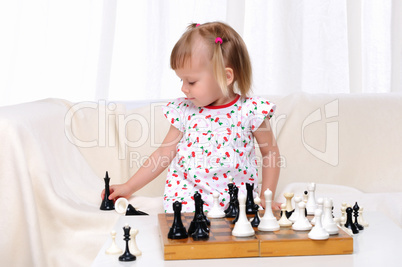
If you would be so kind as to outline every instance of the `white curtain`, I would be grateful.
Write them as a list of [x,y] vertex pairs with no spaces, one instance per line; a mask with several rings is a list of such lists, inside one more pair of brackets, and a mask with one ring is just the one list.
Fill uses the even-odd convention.
[[0,0],[0,106],[50,97],[64,98],[72,101],[95,100],[99,99],[132,101],[150,99],[166,99],[181,96],[179,80],[169,66],[170,50],[190,22],[200,23],[217,20],[229,23],[242,35],[248,47],[252,60],[254,75],[253,94],[287,94],[295,92],[325,93],[402,92],[402,1],[395,0],[237,0],[90,0]]

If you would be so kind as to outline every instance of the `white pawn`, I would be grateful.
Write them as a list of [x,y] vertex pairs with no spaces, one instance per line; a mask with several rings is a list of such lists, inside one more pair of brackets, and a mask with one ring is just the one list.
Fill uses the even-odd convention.
[[322,210],[318,209],[316,209],[315,214],[315,225],[312,229],[308,234],[308,236],[310,239],[317,240],[324,240],[329,238],[329,235],[327,231],[322,227],[321,218],[322,214]]
[[364,220],[363,215],[363,208],[362,206],[359,210],[359,212],[358,223],[362,225],[363,227],[367,227],[370,225]]
[[322,222],[323,227],[330,235],[334,235],[339,233],[339,230],[332,216],[332,209],[333,203],[332,199],[325,199],[324,202],[324,208],[323,206],[324,212]]
[[289,220],[293,222],[294,223],[297,219],[299,216],[299,208],[298,204],[302,201],[302,198],[300,196],[296,196],[295,198],[294,196],[295,205],[295,209],[291,216],[290,215]]
[[305,215],[305,209],[306,205],[303,201],[298,204],[299,208],[299,216],[298,218],[292,226],[292,229],[296,231],[304,231],[311,230],[312,228],[312,226],[308,220]]
[[245,237],[252,236],[256,233],[247,218],[246,211],[246,204],[245,206],[246,200],[246,196],[243,194],[239,194],[238,198],[239,204],[239,216],[237,221],[232,232],[232,235],[238,237]]
[[291,201],[294,195],[294,193],[284,193],[284,196],[286,200],[286,211],[290,212],[294,210],[293,209]]
[[131,253],[132,254],[136,256],[141,256],[142,254],[142,253],[139,249],[136,242],[136,237],[139,231],[138,229],[131,229],[130,232],[130,234],[129,249]]
[[210,218],[223,218],[225,217],[225,213],[222,209],[219,204],[219,193],[215,191],[213,193],[213,205],[210,211],[207,213],[207,217]]
[[347,203],[342,203],[341,210],[340,224],[343,225],[346,223],[347,216],[346,215]]
[[281,205],[282,215],[279,221],[278,220],[278,224],[282,227],[289,227],[293,224],[292,223],[287,217],[286,214],[286,204],[283,204]]
[[264,216],[261,218],[260,223],[258,227],[258,230],[263,231],[276,231],[280,229],[280,227],[277,220],[273,214],[272,212],[272,208],[271,204],[272,200],[272,191],[268,189],[264,192],[265,201],[266,203]]
[[110,247],[110,248],[107,249],[105,253],[108,254],[122,254],[123,251],[118,247],[115,241],[116,233],[114,230],[112,231],[111,232],[112,243]]
[[316,201],[315,198],[315,190],[316,186],[315,183],[310,183],[308,187],[308,197],[306,205],[307,213],[309,215],[314,215],[315,210],[317,207]]
[[[321,210],[322,211],[323,211],[323,202],[324,202],[323,198],[319,198],[318,200],[317,198],[317,209]],[[314,225],[315,225],[315,223],[316,217],[314,216],[315,217],[311,220],[311,224]],[[322,214],[322,212],[320,213]]]

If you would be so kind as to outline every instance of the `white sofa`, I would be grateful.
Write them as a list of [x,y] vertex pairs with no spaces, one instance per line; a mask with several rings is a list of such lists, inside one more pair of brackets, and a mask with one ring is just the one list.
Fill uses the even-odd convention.
[[[100,211],[100,193],[104,186],[103,178],[107,170],[113,184],[124,182],[132,175],[163,139],[169,125],[161,113],[161,106],[167,102],[139,103],[122,103],[84,102],[74,104],[60,99],[48,99],[40,101],[0,108],[0,191],[2,199],[0,227],[2,234],[0,241],[0,265],[8,266],[89,266],[108,236],[119,215],[114,212]],[[365,211],[378,210],[402,227],[402,143],[398,140],[402,133],[402,94],[330,95],[294,94],[287,96],[265,96],[277,104],[277,111],[271,122],[282,155],[281,173],[276,196],[277,200],[283,201],[283,192],[291,191],[301,195],[309,182],[316,182],[316,196],[333,197],[336,211],[342,201],[352,205],[356,200]],[[140,210],[150,213],[162,212],[162,199],[165,172],[158,178],[136,193],[129,201]]]

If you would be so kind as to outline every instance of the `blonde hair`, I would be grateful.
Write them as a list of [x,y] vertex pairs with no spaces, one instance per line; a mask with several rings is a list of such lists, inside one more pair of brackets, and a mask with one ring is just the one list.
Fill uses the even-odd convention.
[[[226,24],[221,22],[212,22],[200,25],[198,24],[190,24],[187,29],[175,45],[172,51],[170,59],[170,65],[173,70],[181,68],[190,61],[193,49],[194,39],[197,35],[201,36],[204,40],[211,53],[210,59],[212,63],[215,77],[224,95],[229,96],[229,89],[227,85],[227,81],[225,67],[232,68],[234,74],[233,89],[238,91],[243,96],[247,96],[251,90],[252,72],[251,64],[248,52],[245,44],[242,38],[233,28]],[[216,41],[217,36],[222,39],[222,44]]]

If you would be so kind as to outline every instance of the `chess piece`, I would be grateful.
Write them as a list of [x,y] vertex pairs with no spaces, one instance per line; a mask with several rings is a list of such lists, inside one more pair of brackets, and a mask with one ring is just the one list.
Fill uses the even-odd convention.
[[256,233],[255,232],[247,218],[246,211],[246,196],[242,194],[240,194],[238,198],[239,204],[239,214],[238,221],[236,222],[232,232],[232,235],[238,237],[245,237],[252,236]]
[[138,215],[148,215],[147,213],[137,210],[130,204],[129,205],[128,199],[120,197],[122,198],[118,198],[115,203],[115,209],[117,213],[127,215],[125,216]]
[[225,217],[225,213],[222,209],[219,204],[219,193],[215,191],[214,193],[213,191],[213,205],[209,212],[207,213],[207,217],[212,218],[223,218]]
[[[323,214],[323,207],[324,199],[322,198],[318,198],[317,201],[317,209],[321,210]],[[309,222],[313,225],[315,225],[316,216],[314,216],[314,218]],[[321,221],[322,223],[322,220]]]
[[320,209],[316,209],[315,214],[315,225],[308,234],[308,236],[310,239],[317,240],[325,240],[329,238],[329,234],[322,226],[321,220],[322,214],[322,210]]
[[246,183],[247,196],[246,203],[246,214],[254,214],[254,200],[253,196],[254,188],[254,184]]
[[363,212],[364,210],[362,206],[359,211],[359,215],[358,219],[359,225],[360,223],[363,227],[367,227],[370,225],[364,220],[363,216]]
[[291,201],[294,195],[294,193],[284,193],[284,196],[286,200],[286,209],[285,207],[286,212],[284,213],[286,213],[286,217],[289,218],[292,214],[294,211],[293,206],[292,208],[292,203]]
[[233,193],[230,199],[229,207],[228,208],[225,217],[228,218],[236,218],[237,215],[239,211],[238,196],[238,192],[239,190],[237,186],[233,186]]
[[109,185],[110,179],[108,175],[108,173],[106,170],[106,174],[104,179],[105,185],[105,194],[100,207],[100,210],[114,210],[114,204],[113,200],[109,200],[110,192]]
[[347,219],[346,215],[347,203],[342,203],[341,206],[341,211],[340,224],[343,225],[346,223],[346,217]]
[[141,256],[142,254],[142,253],[139,249],[136,242],[136,237],[139,232],[139,230],[137,229],[131,229],[130,234],[129,248],[131,253],[136,256]]
[[[209,232],[208,223],[206,219],[207,219],[203,212],[202,208],[203,206],[203,201],[200,194],[197,191],[194,195],[194,199],[195,209],[194,217],[190,224],[188,231],[188,235],[190,235],[190,236],[196,231],[197,221],[197,220],[201,220],[201,219],[197,219],[198,215],[200,215],[200,218],[205,221],[205,227],[203,230],[207,232]],[[204,227],[204,223],[198,223],[203,227]]]
[[303,201],[306,205],[307,204],[308,198],[309,197],[308,194],[309,194],[308,191],[304,191],[303,197]]
[[359,212],[360,207],[358,205],[356,201],[354,207],[353,205],[354,215],[354,219],[355,217],[354,223],[357,229],[362,230],[364,230],[364,227],[358,222]]
[[279,221],[278,220],[278,224],[282,227],[289,227],[293,224],[292,223],[287,217],[286,212],[286,204],[283,204],[281,205],[282,215]]
[[228,189],[229,199],[229,203],[228,207],[224,210],[225,214],[229,213],[231,209],[231,207],[230,203],[232,202],[234,191],[233,192],[234,186],[234,184],[232,183],[228,183]]
[[295,208],[293,213],[292,214],[289,218],[289,220],[293,222],[294,223],[297,219],[299,216],[299,208],[298,204],[302,201],[302,198],[299,196],[295,196],[297,197],[294,197],[295,204]]
[[254,217],[251,222],[252,227],[258,227],[259,223],[260,223],[259,210],[259,206],[256,202],[254,205]]
[[[194,228],[195,228],[191,235],[191,236],[195,241],[200,240],[205,240],[209,238],[209,230],[207,226],[206,222],[202,215],[203,214],[197,214],[194,223]],[[208,230],[208,231],[206,230],[207,228]]]
[[105,252],[107,254],[121,254],[123,252],[117,245],[115,239],[116,235],[116,231],[112,230],[114,231],[111,231],[112,244],[111,245]]
[[349,206],[346,210],[347,217],[346,222],[344,226],[352,231],[353,234],[358,234],[359,232],[359,231],[353,222],[352,215],[353,209],[350,207]]
[[173,202],[174,217],[173,222],[168,234],[168,238],[171,239],[183,239],[188,237],[188,235],[186,230],[182,222],[181,215],[182,203],[178,201]]
[[339,233],[339,230],[333,218],[332,213],[333,203],[332,199],[325,199],[324,201],[323,212],[324,210],[322,221],[323,228],[331,235],[334,235]]
[[265,202],[266,200],[265,211],[264,215],[261,219],[260,223],[258,227],[258,230],[263,231],[276,231],[280,229],[278,222],[274,216],[272,212],[272,208],[271,204],[272,200],[272,191],[268,189],[264,192]]
[[306,205],[303,201],[298,204],[299,208],[299,216],[295,222],[292,226],[292,229],[296,231],[304,231],[311,230],[312,228],[312,226],[308,220],[305,215],[305,209]]
[[317,207],[315,196],[316,183],[310,183],[308,186],[308,197],[306,205],[307,214],[310,215],[314,215],[315,210]]
[[130,252],[129,248],[130,234],[131,227],[126,224],[123,228],[124,232],[124,239],[126,243],[125,250],[125,252],[120,256],[118,257],[119,261],[134,261],[136,260],[136,256],[132,255]]

